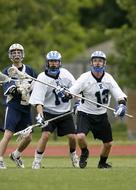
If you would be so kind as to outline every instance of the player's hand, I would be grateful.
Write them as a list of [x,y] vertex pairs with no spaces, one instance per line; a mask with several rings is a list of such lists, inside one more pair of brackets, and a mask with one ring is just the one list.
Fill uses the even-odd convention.
[[59,86],[57,86],[55,90],[55,92],[58,96],[59,97],[61,98],[65,96],[65,90],[67,90],[63,87]]
[[114,113],[115,117],[118,117],[123,118],[125,115],[127,108],[124,104],[119,104]]
[[18,93],[17,87],[14,87],[13,85],[13,87],[9,89],[8,93],[14,96],[15,95],[19,94]]
[[39,124],[44,125],[44,118],[39,112],[36,117],[36,121],[38,125]]

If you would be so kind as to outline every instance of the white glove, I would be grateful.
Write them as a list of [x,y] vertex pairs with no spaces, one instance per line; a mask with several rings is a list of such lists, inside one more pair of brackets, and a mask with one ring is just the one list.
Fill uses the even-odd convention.
[[22,95],[21,98],[21,104],[24,105],[28,105],[29,103],[28,104],[30,96],[30,92],[31,84],[28,82],[24,80],[23,79],[23,83],[19,84],[17,84],[17,91]]
[[36,120],[37,124],[39,124],[44,125],[45,121],[44,123],[44,118],[39,112],[37,116],[36,115]]
[[65,96],[65,88],[60,86],[57,86],[56,90],[55,88],[55,91],[59,98],[60,96],[61,98]]
[[20,92],[22,94],[26,93],[26,94],[30,93],[31,85],[30,83],[24,81],[23,83],[17,85],[17,89],[19,93]]
[[123,118],[125,115],[127,108],[124,104],[119,104],[115,111],[114,112],[115,117],[118,117]]

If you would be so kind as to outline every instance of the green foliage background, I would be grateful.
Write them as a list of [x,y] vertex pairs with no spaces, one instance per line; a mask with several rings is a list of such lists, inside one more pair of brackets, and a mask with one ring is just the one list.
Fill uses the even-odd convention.
[[63,61],[71,60],[71,59],[80,54],[87,48],[95,44],[108,39],[108,37],[105,33],[106,28],[116,28],[122,25],[127,22],[126,16],[126,12],[120,9],[115,0],[73,0],[64,0],[62,1],[58,0],[19,0],[21,1],[15,0],[0,0],[0,29],[0,40],[1,44],[0,53],[0,58],[1,68],[2,68],[9,64],[8,56],[7,55],[8,49],[11,44],[16,42],[20,43],[24,46],[26,54],[25,62],[29,63],[39,71],[44,61],[43,56],[49,51],[53,49],[60,51],[63,55]]

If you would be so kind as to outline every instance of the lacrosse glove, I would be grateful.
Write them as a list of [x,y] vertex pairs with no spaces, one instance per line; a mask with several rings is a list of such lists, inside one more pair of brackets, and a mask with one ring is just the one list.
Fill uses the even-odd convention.
[[36,117],[36,123],[42,125],[44,125],[44,118],[39,112]]
[[57,86],[57,89],[56,87],[55,92],[58,96],[59,97],[61,98],[62,102],[68,102],[71,98],[72,100],[72,95],[68,94],[70,93],[65,92],[69,90],[65,87]]
[[63,87],[59,86],[57,86],[55,90],[56,95],[59,95],[57,96],[61,98],[65,96],[65,90],[67,90]]
[[119,104],[117,108],[115,109],[114,113],[115,117],[120,117],[121,119],[125,116],[127,109],[127,107],[123,104]]

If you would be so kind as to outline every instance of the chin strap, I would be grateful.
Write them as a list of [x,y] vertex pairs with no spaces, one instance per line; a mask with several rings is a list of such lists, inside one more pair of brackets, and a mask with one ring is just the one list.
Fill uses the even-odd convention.
[[58,79],[60,72],[59,68],[58,70],[57,68],[55,72],[55,69],[54,71],[50,69],[46,69],[45,72],[46,75],[52,78],[57,79]]
[[94,72],[103,73],[105,71],[105,67],[97,67],[91,66],[91,71]]

